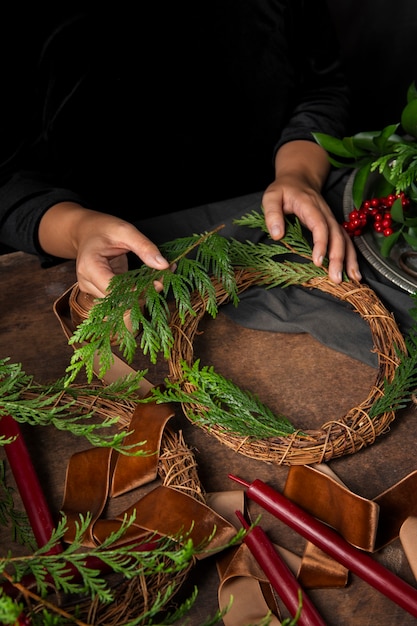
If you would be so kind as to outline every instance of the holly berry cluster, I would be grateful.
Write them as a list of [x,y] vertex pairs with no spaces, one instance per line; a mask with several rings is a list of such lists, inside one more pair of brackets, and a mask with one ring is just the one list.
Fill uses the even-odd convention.
[[406,210],[410,203],[410,199],[402,191],[401,193],[389,195],[385,197],[374,198],[364,201],[359,209],[355,209],[350,212],[348,216],[348,220],[344,221],[342,225],[350,236],[352,237],[361,235],[365,227],[370,223],[374,231],[386,237],[392,235],[394,231],[393,220],[391,213],[391,207],[397,199],[401,199],[403,210]]

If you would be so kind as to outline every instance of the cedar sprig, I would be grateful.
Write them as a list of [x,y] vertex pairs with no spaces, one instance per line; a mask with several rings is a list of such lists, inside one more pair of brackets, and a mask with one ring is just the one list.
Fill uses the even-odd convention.
[[[121,453],[146,454],[141,450],[130,451],[137,446],[129,446],[123,443],[127,433],[120,430],[115,433],[103,434],[103,430],[109,429],[119,424],[118,417],[93,420],[100,408],[92,401],[101,397],[119,402],[123,399],[133,398],[139,382],[143,377],[145,372],[140,371],[134,375],[126,377],[106,387],[68,386],[66,378],[59,379],[51,384],[43,385],[35,382],[32,376],[27,375],[20,364],[8,363],[9,359],[1,359],[0,364],[0,415],[11,415],[17,422],[37,426],[52,425],[59,430],[65,430],[77,436],[85,437],[93,446],[113,447]],[[88,396],[92,398],[91,411],[79,406],[76,401],[78,396]],[[0,445],[7,445],[11,440],[1,437]]]
[[11,533],[11,540],[27,547],[33,550],[36,546],[36,543],[32,528],[25,513],[15,508],[14,498],[15,490],[6,483],[6,467],[4,461],[0,461],[0,488],[1,492],[0,503],[0,525],[6,527],[10,527]]
[[[391,381],[384,380],[384,394],[376,400],[370,409],[369,414],[371,418],[382,414],[388,411],[397,411],[407,406],[410,402],[417,388],[417,307],[413,306],[409,312],[414,321],[413,327],[405,338],[406,352],[397,350],[397,354],[399,358],[399,363],[395,371],[394,379]],[[411,295],[411,297],[417,305],[417,292]]]
[[370,171],[377,171],[381,174],[385,174],[393,183],[396,193],[400,193],[414,185],[417,178],[417,146],[414,141],[407,142],[405,138],[402,143],[393,144],[392,152],[381,156],[375,159],[371,166]]
[[[253,394],[246,390],[241,389],[231,381],[215,372],[213,367],[204,366],[200,368],[200,363],[198,359],[191,367],[185,362],[181,362],[182,374],[182,380],[176,382],[166,379],[164,390],[159,387],[152,389],[152,398],[159,402],[172,402],[184,404],[188,407],[194,405],[200,406],[200,412],[196,412],[191,408],[187,409],[187,415],[192,421],[209,426],[220,426],[231,433],[250,437],[256,439],[261,439],[267,437],[284,437],[294,433],[295,429],[286,417],[281,414],[276,415]],[[187,391],[184,386],[191,386],[191,390]]]
[[[197,556],[202,556],[207,548],[210,538],[200,546],[195,546],[187,533],[180,533],[174,538],[148,538],[152,545],[148,546],[139,541],[135,544],[120,545],[120,540],[135,521],[135,514],[128,516],[124,515],[120,528],[109,535],[102,544],[86,551],[83,547],[83,539],[91,521],[91,515],[80,515],[76,527],[74,541],[57,555],[53,549],[57,544],[62,542],[67,528],[67,521],[64,514],[54,530],[48,543],[30,555],[15,557],[9,555],[0,559],[0,576],[10,582],[29,600],[44,606],[45,614],[49,616],[54,612],[68,623],[73,621],[78,624],[83,623],[54,604],[47,598],[52,583],[56,590],[71,596],[97,598],[100,603],[108,604],[114,600],[114,591],[98,569],[86,565],[87,557],[96,557],[108,566],[113,572],[120,573],[127,580],[140,576],[151,576],[157,573],[174,574],[187,569]],[[173,595],[176,586],[174,581],[164,593],[158,596],[154,604],[143,614],[128,622],[125,626],[139,624],[154,624],[152,618],[160,612]],[[10,598],[3,594],[0,598],[0,614],[11,616],[14,609],[10,604]],[[188,611],[197,596],[196,592],[173,613],[176,619],[181,617]],[[21,582],[28,573],[34,577],[34,584],[27,590]],[[243,532],[239,531],[224,548],[231,547],[242,540]],[[71,572],[78,571],[79,578],[75,580]],[[36,615],[32,614],[33,623],[47,623],[36,621]],[[172,623],[164,618],[164,624]],[[15,623],[5,619],[5,623]],[[53,623],[63,623],[59,620]]]
[[301,285],[318,276],[327,276],[327,270],[317,266],[310,262],[305,262],[285,260],[278,262],[274,259],[278,254],[288,253],[289,250],[278,244],[258,244],[251,242],[242,243],[235,240],[232,244],[231,249],[236,266],[246,268],[248,272],[252,272],[256,277],[256,282],[263,285],[266,289],[278,286],[285,287],[292,285]]
[[[311,261],[312,253],[311,246],[303,232],[300,221],[296,218],[291,219],[287,217],[285,220],[285,236],[280,240],[274,242],[273,246],[276,255],[291,252]],[[246,226],[250,228],[259,229],[266,233],[268,233],[263,213],[255,210],[235,220],[236,225]]]
[[[214,276],[226,289],[232,301],[237,302],[237,288],[228,252],[229,242],[215,231],[175,240],[160,247],[176,269],[156,271],[144,265],[112,278],[109,293],[105,298],[97,300],[88,317],[78,326],[68,343],[77,345],[67,370],[68,383],[73,381],[81,369],[85,366],[88,382],[92,380],[94,374],[93,365],[95,354],[99,354],[99,378],[103,377],[113,363],[112,340],[117,337],[119,351],[128,362],[132,361],[137,346],[136,335],[140,331],[139,345],[144,354],[148,354],[154,364],[160,351],[165,358],[169,357],[173,342],[173,337],[169,325],[168,296],[173,298],[178,308],[180,318],[184,319],[187,313],[194,314],[190,295],[197,290],[206,301],[206,310],[214,317],[217,313],[216,295],[210,276]],[[127,310],[130,314],[131,330],[126,327],[124,316]],[[154,286],[156,280],[164,285],[160,293]]]
[[[67,527],[66,517],[62,516],[47,543],[30,555],[18,556],[7,556],[0,559],[0,576],[5,576],[14,583],[20,582],[27,574],[33,575],[37,592],[42,598],[46,596],[52,583],[57,590],[70,594],[88,594],[92,599],[97,597],[100,602],[108,603],[114,600],[114,593],[109,584],[97,568],[91,568],[86,564],[89,557],[97,557],[115,573],[121,573],[127,580],[139,575],[148,576],[157,572],[164,573],[176,573],[186,568],[199,551],[188,538],[182,545],[172,539],[164,538],[152,542],[152,547],[142,549],[139,540],[136,544],[116,545],[136,519],[134,514],[123,519],[119,529],[109,534],[103,543],[86,551],[83,547],[83,539],[91,521],[91,515],[80,515],[76,527],[74,541],[58,554],[50,551],[63,540]],[[75,579],[70,569],[78,573],[79,577]]]

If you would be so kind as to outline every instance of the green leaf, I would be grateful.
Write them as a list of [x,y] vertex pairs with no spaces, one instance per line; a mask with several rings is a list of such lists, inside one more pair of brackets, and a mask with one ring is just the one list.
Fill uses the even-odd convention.
[[411,99],[405,107],[402,112],[401,119],[401,124],[405,132],[409,134],[414,137],[417,137],[417,99]]
[[408,89],[407,94],[407,102],[409,102],[414,99],[417,99],[417,90],[415,82],[412,82]]
[[347,158],[352,158],[353,154],[344,143],[344,140],[339,139],[327,134],[321,133],[313,133],[313,135],[318,144],[322,147],[328,152],[337,156]]
[[361,148],[359,144],[361,142],[356,142],[356,137],[355,136],[351,137],[343,137],[342,143],[348,154],[356,159],[358,159],[363,156],[366,155],[366,151]]
[[391,125],[384,128],[379,134],[374,137],[374,143],[379,153],[385,152],[387,147],[391,143],[400,141],[400,137],[395,135],[395,132],[400,124],[394,124],[396,125]]
[[394,221],[401,223],[404,223],[404,213],[402,203],[400,198],[397,198],[392,205],[390,213]]
[[387,236],[389,237],[384,237],[380,250],[381,250],[381,255],[386,258],[388,258],[392,248],[398,240],[400,235],[402,231],[398,230],[393,233],[394,234]]
[[412,236],[407,232],[405,231],[402,233],[405,240],[413,249],[417,250],[417,237],[413,236]]
[[374,143],[375,137],[380,135],[380,131],[368,131],[366,132],[361,132],[354,135],[353,138],[356,146],[361,149],[368,152],[375,152],[375,141]]
[[379,174],[372,182],[372,196],[378,198],[387,196],[395,193],[395,188],[391,182],[386,180],[387,179]]
[[352,197],[355,208],[359,208],[365,198],[365,190],[368,180],[371,168],[371,164],[369,162],[368,164],[358,169],[355,176],[352,188]]
[[404,225],[408,228],[409,232],[412,230],[414,231],[417,226],[417,217],[409,217],[405,216],[404,223]]

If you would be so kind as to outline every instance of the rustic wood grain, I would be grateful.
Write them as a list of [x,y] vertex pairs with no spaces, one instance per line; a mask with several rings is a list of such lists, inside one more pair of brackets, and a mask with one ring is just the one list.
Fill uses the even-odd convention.
[[[317,425],[346,411],[366,395],[376,372],[372,368],[323,346],[308,335],[273,334],[241,328],[220,313],[217,319],[204,321],[194,351],[202,362],[215,365],[216,369],[243,387],[255,392],[275,410],[281,411],[299,426]],[[35,257],[19,252],[0,256],[0,355],[22,364],[24,370],[42,383],[63,375],[71,352],[52,310],[53,303],[75,280],[74,262],[68,262],[43,270]],[[328,464],[352,490],[367,498],[373,498],[417,468],[415,410],[410,408],[398,414],[388,434],[379,438],[375,444],[352,456],[340,458]],[[249,459],[232,451],[189,422],[178,411],[173,424],[182,429],[187,443],[195,452],[201,481],[207,491],[229,490],[237,487],[228,478],[229,472],[250,480],[260,478],[279,490],[283,488],[288,468]],[[347,588],[310,591],[310,597],[329,626],[415,624],[415,619],[357,577],[351,576]],[[64,433],[44,428],[24,428],[26,440],[53,514],[57,517],[62,500],[66,461],[72,453],[87,445]],[[188,626],[197,626],[217,610],[217,576],[214,558],[199,562],[180,595],[184,596],[196,584],[199,589],[198,600],[188,616]],[[264,512],[262,524],[273,540],[301,555],[305,541]],[[400,543],[398,539],[374,557],[416,587]],[[167,372],[166,362],[149,367],[148,378],[155,384],[162,382]],[[0,534],[1,550],[4,554],[9,547],[7,532]],[[139,354],[134,363],[138,367],[149,365]],[[251,503],[251,514],[262,512]]]

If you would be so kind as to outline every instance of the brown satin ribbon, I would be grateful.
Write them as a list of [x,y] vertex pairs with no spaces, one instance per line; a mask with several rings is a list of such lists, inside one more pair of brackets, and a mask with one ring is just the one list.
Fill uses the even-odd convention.
[[[417,572],[417,549],[415,548],[417,536],[417,471],[410,474],[371,501],[352,492],[325,466],[291,466],[288,472],[284,495],[310,513],[338,531],[345,539],[358,548],[370,552],[378,551],[399,537],[415,577]],[[306,550],[298,576],[300,583],[306,586],[327,586],[327,581],[334,576],[335,567],[341,572],[339,564],[330,557],[308,542],[306,546]]]
[[[55,302],[53,308],[55,314],[67,339],[71,337],[75,329],[75,325],[84,318],[88,314],[87,303],[92,306],[94,301],[91,297],[79,291],[76,283],[61,295]],[[100,369],[99,358],[99,354],[95,354],[94,365],[94,374],[106,384],[110,383],[129,374],[134,374],[135,370],[113,352],[113,362],[111,368],[100,378],[99,373]],[[147,395],[153,386],[148,380],[142,377],[138,391],[138,395],[142,397]],[[78,298],[82,297],[81,305],[74,311],[75,295]]]

